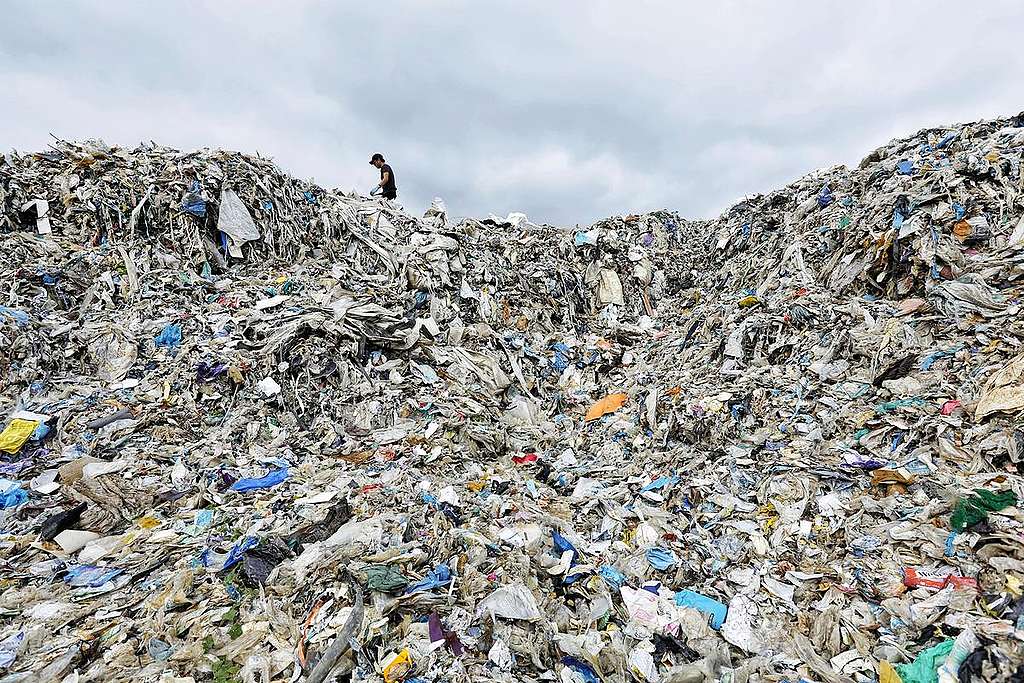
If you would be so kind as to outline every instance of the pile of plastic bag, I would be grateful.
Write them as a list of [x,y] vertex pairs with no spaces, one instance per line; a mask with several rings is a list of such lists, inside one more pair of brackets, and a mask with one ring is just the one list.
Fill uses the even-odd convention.
[[1024,326],[1024,130],[1018,117],[919,132],[873,151],[859,167],[820,170],[768,195],[746,198],[713,221],[690,221],[668,211],[611,218],[580,230],[534,224],[521,214],[451,223],[440,199],[420,218],[393,204],[294,180],[266,159],[228,152],[63,143],[36,155],[7,154],[0,163],[0,544],[0,681],[530,681],[667,683],[813,681],[1006,681],[1024,671]]

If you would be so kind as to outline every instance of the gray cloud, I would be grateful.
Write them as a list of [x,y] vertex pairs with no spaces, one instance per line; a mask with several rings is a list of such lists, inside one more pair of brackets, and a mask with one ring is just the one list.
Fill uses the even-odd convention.
[[534,219],[566,224],[585,223],[607,215],[665,207],[696,217],[711,215],[745,194],[774,188],[818,167],[853,162],[890,137],[945,123],[1011,114],[1024,108],[1024,56],[1018,47],[1024,4],[997,0],[965,8],[962,2],[719,2],[688,8],[681,3],[527,2],[257,3],[234,1],[182,3],[90,2],[40,3],[0,1],[5,26],[0,44],[0,147],[33,150],[46,146],[50,132],[65,138],[97,137],[128,146],[145,139],[184,148],[216,146],[271,155],[289,172],[332,186],[368,190],[376,180],[367,158],[379,150],[395,165],[402,203],[419,211],[437,194],[455,214],[478,215],[523,210]]

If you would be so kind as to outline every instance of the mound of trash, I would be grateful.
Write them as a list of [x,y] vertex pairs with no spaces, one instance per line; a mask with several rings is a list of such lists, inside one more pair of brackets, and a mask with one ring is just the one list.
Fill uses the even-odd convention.
[[689,683],[1009,681],[1024,673],[1024,317],[1024,121],[1021,116],[923,131],[872,151],[858,167],[820,170],[772,193],[745,198],[716,219],[692,221],[667,211],[610,218],[581,230],[534,224],[521,214],[451,222],[441,199],[416,218],[397,205],[296,180],[264,158],[231,152],[57,142],[48,151],[0,159],[0,404],[5,418],[0,427],[0,683],[36,681],[373,681],[419,683],[502,681]]

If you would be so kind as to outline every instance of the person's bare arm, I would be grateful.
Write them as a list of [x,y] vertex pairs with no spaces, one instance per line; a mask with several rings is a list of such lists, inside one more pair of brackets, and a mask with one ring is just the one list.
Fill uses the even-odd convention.
[[388,182],[390,178],[390,172],[385,171],[381,180],[377,186],[383,188]]

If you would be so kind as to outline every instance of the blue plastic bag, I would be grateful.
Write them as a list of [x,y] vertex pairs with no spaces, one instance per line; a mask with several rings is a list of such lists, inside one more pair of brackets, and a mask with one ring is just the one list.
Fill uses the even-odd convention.
[[247,536],[233,545],[231,549],[226,553],[221,553],[208,549],[204,550],[200,557],[200,561],[203,566],[218,571],[224,571],[231,568],[241,560],[245,552],[257,546],[259,542],[257,538]]
[[561,663],[568,667],[583,679],[585,683],[601,683],[601,679],[597,675],[594,669],[588,664],[574,657],[569,656],[565,656],[561,658]]
[[406,589],[405,594],[410,594],[433,589],[448,584],[451,580],[451,573],[448,565],[441,563],[423,579],[419,582],[410,586]]
[[571,552],[572,556],[570,566],[576,565],[579,553],[575,547],[571,543],[555,530],[552,530],[552,537],[555,548],[557,549],[560,556],[567,551]]
[[657,569],[664,571],[677,563],[678,561],[674,553],[670,550],[656,547],[648,550],[646,554],[646,558],[651,565]]
[[44,440],[51,431],[51,428],[44,422],[40,422],[37,426],[30,438],[34,441],[39,442]]
[[570,362],[569,354],[572,353],[566,344],[559,342],[552,344],[551,349],[554,353],[554,357],[552,362],[552,366],[557,372],[562,372],[569,366]]
[[908,160],[902,160],[897,165],[897,172],[901,175],[913,175],[914,167],[912,162]]
[[726,618],[728,609],[726,605],[702,594],[687,590],[681,590],[675,594],[674,599],[676,606],[691,608],[706,614],[710,615],[710,625],[714,630],[719,630],[723,624]]
[[598,575],[611,587],[617,589],[621,588],[625,584],[626,580],[625,575],[609,565],[604,565],[598,569]]
[[820,208],[824,208],[831,204],[835,199],[828,185],[824,185],[818,194],[817,201]]
[[72,587],[90,587],[95,588],[103,585],[115,578],[122,573],[122,569],[87,565],[77,565],[69,569],[65,577],[65,581]]
[[154,339],[155,347],[164,347],[170,350],[176,349],[181,344],[182,338],[182,333],[180,325],[168,324],[163,329]]
[[30,316],[26,313],[22,311],[4,306],[0,306],[0,317],[12,318],[18,327],[23,327],[28,325],[30,321]]
[[0,478],[0,509],[12,508],[27,502],[29,496],[27,491],[21,487],[23,483],[5,478]]
[[288,475],[288,468],[282,468],[280,469],[271,471],[262,477],[258,478],[245,478],[237,480],[230,488],[231,491],[240,492],[245,492],[253,490],[270,488],[285,481]]
[[652,491],[662,488],[671,484],[679,483],[679,476],[664,476],[657,479],[642,488],[641,491],[645,492]]
[[21,645],[24,640],[26,635],[24,631],[17,631],[0,642],[0,668],[7,668],[14,662],[21,649]]
[[206,216],[206,203],[201,194],[201,186],[198,180],[192,182],[190,191],[183,198],[181,204],[182,211],[191,215],[202,218]]

